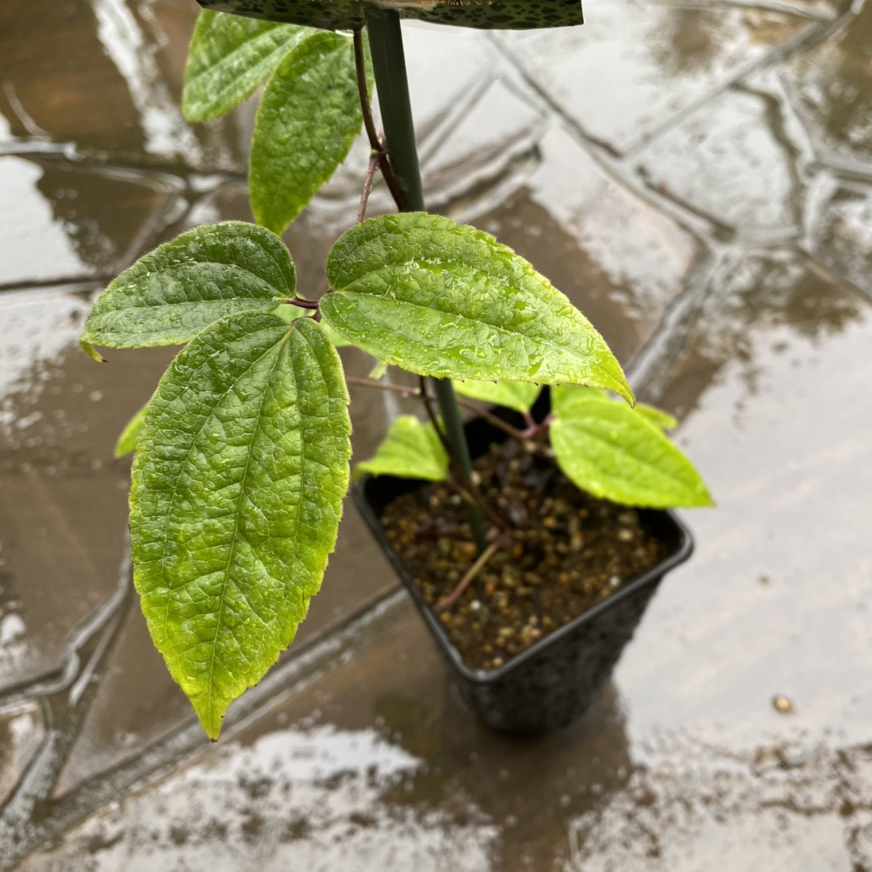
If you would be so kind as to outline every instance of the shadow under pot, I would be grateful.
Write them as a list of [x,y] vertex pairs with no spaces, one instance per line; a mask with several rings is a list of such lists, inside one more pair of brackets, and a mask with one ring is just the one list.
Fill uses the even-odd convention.
[[[406,494],[428,486],[429,482],[385,476],[364,476],[352,489],[353,497],[364,518],[418,608],[449,670],[451,680],[469,707],[491,728],[515,734],[542,735],[564,728],[585,713],[607,681],[664,575],[689,558],[694,547],[690,531],[672,511],[638,509],[639,524],[658,542],[659,561],[580,614],[538,639],[529,647],[494,668],[472,668],[466,664],[439,617],[427,603],[421,588],[389,539],[382,521],[391,503]],[[484,455],[493,443],[504,443],[507,438],[505,432],[478,417],[465,425],[472,458]]]

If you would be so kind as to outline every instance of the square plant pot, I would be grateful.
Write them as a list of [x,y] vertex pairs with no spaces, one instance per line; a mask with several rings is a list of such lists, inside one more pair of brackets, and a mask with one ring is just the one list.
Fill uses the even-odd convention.
[[[365,476],[352,488],[353,497],[361,513],[418,608],[449,670],[451,681],[472,710],[492,728],[516,734],[541,735],[561,729],[580,717],[591,705],[608,678],[639,623],[646,608],[664,575],[690,557],[694,546],[690,532],[673,511],[639,509],[642,524],[662,542],[667,557],[645,573],[628,582],[587,611],[536,641],[533,645],[499,667],[489,670],[468,668],[387,537],[381,520],[387,506],[402,494],[426,485],[424,481],[385,476]],[[472,457],[482,455],[491,443],[505,441],[506,433],[480,418],[471,420],[465,427]]]

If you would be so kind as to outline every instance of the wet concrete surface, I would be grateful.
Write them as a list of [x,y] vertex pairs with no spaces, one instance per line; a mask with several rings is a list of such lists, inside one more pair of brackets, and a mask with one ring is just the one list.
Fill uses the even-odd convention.
[[[640,398],[659,402],[682,418],[679,438],[708,477],[719,507],[685,514],[698,540],[695,557],[663,583],[606,691],[582,721],[550,738],[523,742],[486,731],[455,697],[424,629],[350,505],[325,583],[299,636],[271,676],[232,709],[224,738],[210,747],[150,643],[131,588],[126,523],[129,460],[111,457],[116,434],[147,398],[173,351],[116,352],[100,367],[79,353],[75,338],[92,295],[138,254],[190,226],[223,218],[250,219],[243,178],[252,106],[210,125],[188,125],[178,110],[181,74],[196,7],[164,0],[3,3],[0,26],[0,404],[0,868],[29,870],[282,869],[561,870],[788,870],[872,872],[872,560],[869,543],[872,400],[872,168],[869,110],[872,93],[868,4],[797,0],[775,4],[586,2],[586,27],[545,34],[484,34],[405,27],[428,198],[435,208],[489,230],[529,258],[590,316],[626,363]],[[286,235],[307,293],[323,290],[325,252],[354,215],[366,148],[358,143],[350,163]],[[354,452],[369,455],[396,407],[358,387],[353,390]],[[346,349],[348,371],[365,376],[372,362]],[[372,208],[388,207],[376,190]]]

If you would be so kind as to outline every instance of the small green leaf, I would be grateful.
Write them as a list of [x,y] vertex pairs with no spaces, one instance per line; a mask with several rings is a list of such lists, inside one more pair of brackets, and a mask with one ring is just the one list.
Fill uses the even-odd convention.
[[541,390],[541,386],[525,382],[500,381],[496,382],[486,381],[467,380],[454,382],[454,386],[457,393],[481,401],[506,407],[522,413],[529,412],[536,400]]
[[632,392],[621,369],[602,337],[573,305],[525,260],[484,232],[423,212],[374,217],[348,230],[338,241],[328,257],[328,280],[333,291],[320,301],[323,319],[358,346],[377,357],[421,375],[483,380],[508,380],[558,384],[585,384],[608,388],[633,401]]
[[346,157],[362,123],[352,40],[337,34],[324,32],[312,37],[297,45],[279,66],[264,93],[257,118],[252,142],[249,183],[252,208],[258,222],[280,234],[298,215]]
[[217,738],[227,706],[248,687],[259,681],[292,639],[322,581],[329,553],[333,550],[348,480],[350,436],[346,388],[338,355],[313,319],[302,318],[289,325],[269,314],[245,313],[229,317],[204,330],[181,352],[162,379],[148,409],[133,468],[130,527],[133,539],[134,580],[154,643],[194,707],[209,737]]
[[673,415],[658,408],[644,403],[638,403],[634,408],[636,413],[642,416],[650,423],[659,429],[664,430],[669,430],[674,428],[678,425],[678,421]]
[[448,477],[449,459],[432,423],[423,424],[412,415],[401,415],[392,424],[373,458],[357,464],[354,471],[354,479],[365,473],[440,481]]
[[135,414],[124,428],[117,441],[114,451],[114,457],[119,458],[134,451],[143,427],[148,404],[147,404]]
[[257,20],[241,16],[203,10],[198,17],[186,64],[182,104],[183,113],[190,121],[205,121],[224,114],[250,96],[269,76],[293,47],[316,31],[310,28]]
[[83,343],[120,347],[139,347],[178,344],[188,341],[205,327],[228,315],[245,311],[267,311],[295,294],[296,278],[293,262],[283,242],[271,232],[253,224],[241,222],[224,222],[188,231],[144,256],[119,276],[100,294],[87,318],[82,336]]
[[657,427],[626,405],[594,392],[565,388],[556,388],[552,395],[554,420],[549,430],[558,465],[576,485],[596,496],[631,505],[651,507],[694,506],[711,505],[713,501],[704,481],[687,456]]

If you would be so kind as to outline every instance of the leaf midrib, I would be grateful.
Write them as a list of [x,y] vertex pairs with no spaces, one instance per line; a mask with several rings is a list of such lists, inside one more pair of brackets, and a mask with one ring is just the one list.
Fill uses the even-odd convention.
[[[461,313],[457,313],[393,298],[390,303],[391,308],[396,307],[408,307],[414,310],[422,310],[429,313],[436,312],[460,319],[471,325],[483,325],[502,335],[533,343],[559,352],[571,354],[575,359],[580,357],[565,346],[558,345],[544,337],[531,337],[527,334],[501,327],[483,319],[476,320]],[[379,300],[375,295],[358,292],[340,292],[349,299]],[[390,326],[395,324],[398,319],[393,316],[387,323],[382,317],[377,318],[371,313],[366,313],[367,317],[384,327],[385,322]],[[416,340],[417,344],[425,344],[429,348],[442,352],[444,348],[421,339]],[[588,363],[586,370],[590,372],[603,371],[600,366],[593,367]]]
[[[575,428],[582,430],[585,438],[604,445],[610,454],[621,449],[607,438],[587,428],[581,423],[577,421],[569,421],[564,417],[556,416],[552,426]],[[631,458],[643,468],[658,471],[661,465],[650,462],[629,451],[623,450],[621,453]],[[667,475],[663,477],[667,483],[677,480],[674,475]],[[651,486],[646,486],[646,490],[652,490]]]
[[[276,184],[272,186],[272,193],[264,204],[262,211],[271,216],[282,209],[276,209],[276,202],[280,205],[290,201],[287,192],[292,187],[286,183],[290,177],[293,182],[294,170],[300,164],[291,157],[287,155],[282,162],[281,179],[286,184]],[[329,56],[338,54],[347,47],[342,43],[334,42],[331,46],[326,38],[319,41],[324,44],[324,48],[320,51],[316,62],[321,62]],[[319,169],[317,173],[318,188],[331,177],[332,173],[328,171],[326,175],[321,169],[322,162],[320,158],[314,165]],[[290,124],[282,125],[285,131],[295,132],[299,129],[298,118],[292,112]],[[295,88],[289,88],[285,93],[285,102],[290,106],[291,98],[287,96],[288,91],[295,96],[300,92]],[[303,42],[292,48],[289,54],[296,55],[298,51],[303,52]],[[305,204],[298,195],[292,200],[296,205]],[[311,163],[306,165],[305,170],[312,175],[312,168]],[[345,137],[345,142],[355,137],[355,132]],[[298,62],[295,56],[294,63]],[[289,163],[292,168],[288,169]]]
[[[230,584],[230,570],[237,547],[240,515],[243,499],[246,494],[246,482],[253,452],[249,449],[247,453],[245,467],[240,478],[240,490],[234,522],[233,533],[227,563],[225,567],[215,633],[212,642],[212,652],[209,671],[207,704],[211,719],[215,664],[217,659],[218,639],[222,630],[222,616],[227,597],[227,591]],[[250,371],[271,352],[277,352],[266,383],[266,388],[262,394],[249,446],[253,445],[260,430],[265,405],[272,379],[281,358],[282,347],[288,340],[291,334],[289,329],[283,335],[278,342],[273,345],[240,375],[240,380],[245,373]],[[223,393],[221,403],[228,392],[230,391]],[[238,379],[233,382],[234,387],[238,383]],[[257,613],[252,609],[253,615]]]
[[[208,414],[204,418],[196,433],[192,439],[185,457],[181,463],[175,478],[168,508],[165,514],[166,521],[164,541],[162,547],[160,559],[160,566],[161,576],[169,591],[174,592],[178,588],[173,588],[166,577],[165,563],[170,533],[170,518],[174,511],[181,481],[185,470],[189,464],[192,453],[207,424],[212,418],[215,412],[230,392],[249,371],[277,346],[274,344],[242,371],[230,386],[223,392]],[[162,632],[164,638],[172,645],[169,632],[167,632],[172,596],[167,596]],[[216,347],[199,369],[204,368],[209,361],[226,348]],[[180,396],[190,389],[190,379],[188,384]],[[185,586],[191,582],[186,582],[181,587]]]

